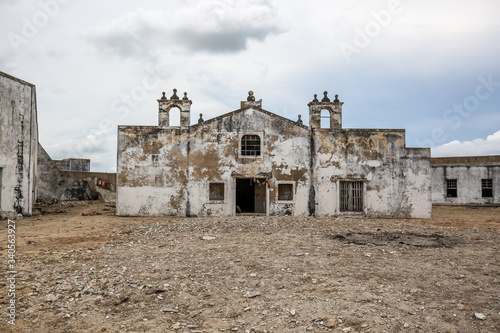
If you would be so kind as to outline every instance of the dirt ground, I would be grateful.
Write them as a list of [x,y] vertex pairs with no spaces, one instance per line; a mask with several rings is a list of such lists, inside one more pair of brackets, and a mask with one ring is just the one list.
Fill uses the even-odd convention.
[[[500,208],[434,207],[431,220],[371,219],[341,219],[298,217],[166,218],[130,218],[114,216],[114,204],[102,202],[69,202],[41,207],[42,215],[16,220],[16,326],[9,325],[7,314],[9,284],[4,277],[0,282],[0,332],[322,332],[500,332]],[[0,256],[5,273],[7,265],[7,220],[1,220]]]

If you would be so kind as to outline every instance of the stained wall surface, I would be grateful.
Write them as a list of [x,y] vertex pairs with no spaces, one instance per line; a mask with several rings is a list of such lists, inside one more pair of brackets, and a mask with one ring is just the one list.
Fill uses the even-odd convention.
[[[84,159],[68,159],[62,161],[78,161],[71,167],[70,163],[64,163],[61,165],[74,170],[61,169],[60,164],[56,163],[57,161],[52,160],[43,147],[39,144],[38,153],[37,172],[38,176],[37,189],[37,200],[49,201],[88,200],[94,200],[99,198],[98,188],[100,183],[104,182],[104,188],[111,191],[116,191],[116,173],[110,173],[90,172],[87,166],[91,161]],[[79,171],[83,166],[86,171]]]
[[[342,102],[312,101],[309,106],[311,123],[319,124],[319,115],[322,109],[328,109],[333,118],[326,129],[304,126],[300,120],[292,121],[262,109],[262,101],[249,100],[242,102],[240,109],[193,125],[188,124],[191,100],[168,99],[164,96],[159,102],[159,126],[118,126],[117,215],[228,216],[247,212],[271,215],[322,216],[340,216],[347,215],[391,217],[410,217],[429,218],[431,213],[430,166],[430,149],[405,148],[405,130],[341,129]],[[340,185],[353,182],[360,184],[362,192],[359,211],[342,210]],[[260,139],[260,156],[248,156],[243,154],[244,136]],[[184,122],[178,127],[168,126],[168,113],[173,107],[182,110]],[[223,191],[212,197],[213,183]]]
[[36,172],[38,137],[36,100],[35,86],[29,83],[4,73],[0,71],[0,216],[10,216],[19,214],[31,216],[33,203],[36,196]]
[[[467,204],[477,204],[496,205],[500,204],[500,156],[479,156],[459,157],[431,158],[432,172],[432,200],[433,204],[444,204],[448,205]],[[454,184],[448,184],[448,179],[456,183],[456,191],[449,191],[448,187]],[[487,185],[486,191],[483,191],[483,185]],[[491,191],[487,190],[490,188],[491,184]]]
[[53,160],[53,161],[57,166],[59,170],[64,171],[75,171],[90,172],[90,159],[74,158],[69,158],[67,159],[57,160]]

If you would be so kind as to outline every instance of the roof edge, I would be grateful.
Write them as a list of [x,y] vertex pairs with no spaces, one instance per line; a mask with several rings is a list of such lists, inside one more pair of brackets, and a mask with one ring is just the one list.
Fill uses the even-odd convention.
[[35,85],[31,83],[13,76],[1,71],[0,72],[0,76],[4,76],[5,77],[23,84],[28,85],[32,87],[35,87]]
[[482,156],[464,156],[442,157],[431,157],[431,166],[438,166],[461,165],[500,165],[500,155],[484,155]]

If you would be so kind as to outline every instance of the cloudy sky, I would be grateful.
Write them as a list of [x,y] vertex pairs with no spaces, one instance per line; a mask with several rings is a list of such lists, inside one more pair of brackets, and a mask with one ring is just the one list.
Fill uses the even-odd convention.
[[301,114],[306,122],[308,118],[307,103],[327,89],[332,98],[336,93],[344,103],[342,124],[347,128],[405,128],[408,147],[431,147],[433,156],[500,154],[500,2],[496,0],[459,1],[402,0],[398,1],[242,0],[99,1],[55,0],[24,1],[0,0],[0,70],[35,84],[37,91],[40,142],[54,159],[73,157],[92,158],[91,171],[114,171],[116,163],[116,125],[157,125],[157,100],[165,90],[169,97],[174,87],[192,99],[192,124],[202,112],[205,120],[236,109],[252,89],[257,99],[262,99],[264,109],[294,120]]

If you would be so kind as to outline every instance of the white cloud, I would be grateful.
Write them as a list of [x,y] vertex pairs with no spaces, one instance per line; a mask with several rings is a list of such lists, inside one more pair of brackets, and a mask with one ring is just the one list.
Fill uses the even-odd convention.
[[490,135],[485,139],[480,138],[469,141],[462,142],[457,140],[441,145],[431,149],[431,153],[433,157],[464,156],[498,155],[500,155],[500,130]]

